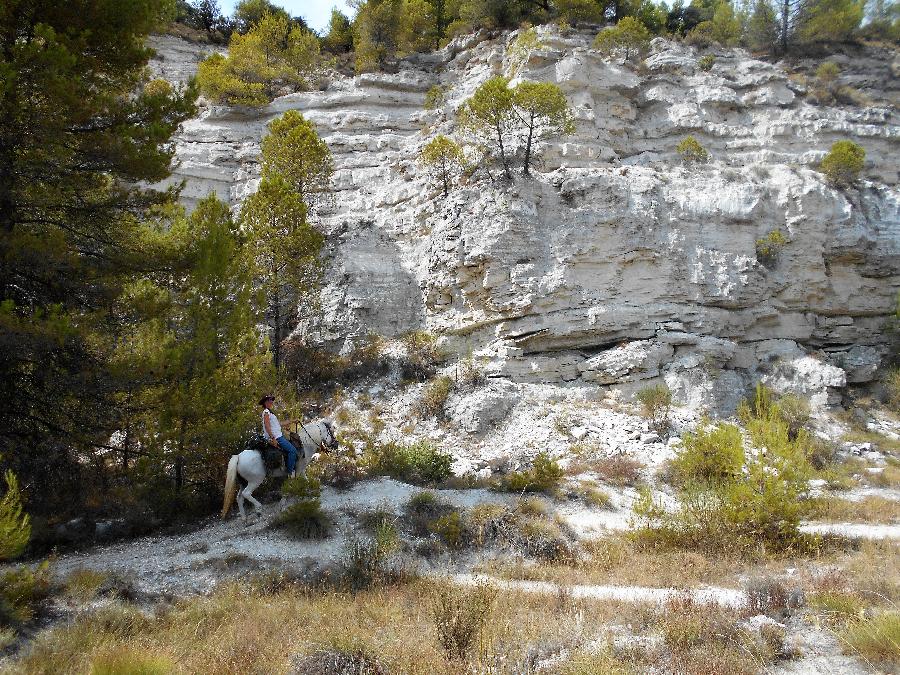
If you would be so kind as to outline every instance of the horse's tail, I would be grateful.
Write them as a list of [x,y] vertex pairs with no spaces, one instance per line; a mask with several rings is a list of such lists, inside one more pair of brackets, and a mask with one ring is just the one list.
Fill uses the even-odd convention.
[[221,517],[223,519],[227,516],[235,499],[236,491],[235,486],[239,455],[233,455],[230,459],[227,469],[225,486],[224,491],[224,499]]

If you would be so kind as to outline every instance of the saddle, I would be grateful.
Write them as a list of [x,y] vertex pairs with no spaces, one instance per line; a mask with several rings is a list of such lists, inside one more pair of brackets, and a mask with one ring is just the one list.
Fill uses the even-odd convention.
[[267,473],[271,474],[276,471],[280,470],[284,471],[286,466],[286,453],[279,447],[274,447],[268,443],[262,435],[255,435],[248,441],[247,448],[259,452]]

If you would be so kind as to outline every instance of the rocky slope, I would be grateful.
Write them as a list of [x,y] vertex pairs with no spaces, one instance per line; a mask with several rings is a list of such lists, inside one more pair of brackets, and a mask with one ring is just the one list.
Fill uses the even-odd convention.
[[[398,73],[333,78],[322,90],[283,96],[260,111],[209,106],[179,134],[177,180],[186,179],[185,200],[189,203],[214,191],[235,206],[256,187],[260,140],[270,119],[295,108],[314,121],[335,156],[334,200],[318,214],[328,237],[328,279],[322,294],[323,313],[297,327],[312,342],[333,349],[349,348],[354,339],[372,332],[388,336],[422,328],[444,335],[449,349],[478,355],[490,375],[514,381],[622,388],[625,394],[664,378],[681,404],[730,412],[751,383],[760,379],[826,404],[847,384],[871,382],[889,349],[887,327],[900,287],[900,194],[896,156],[900,134],[891,65],[884,55],[838,58],[848,79],[878,102],[868,107],[816,107],[805,100],[805,85],[781,66],[754,59],[741,50],[720,50],[709,73],[698,68],[696,50],[657,39],[641,68],[605,60],[589,48],[592,35],[541,28],[542,47],[515,63],[507,49],[516,35],[470,35],[437,53],[406,60]],[[576,134],[547,143],[536,176],[503,182],[481,170],[444,200],[416,164],[417,151],[437,133],[454,134],[454,111],[482,81],[498,73],[559,84],[578,118]],[[833,141],[848,138],[862,144],[868,153],[864,180],[857,190],[836,191],[814,169]],[[196,60],[185,44],[159,43],[164,75],[181,80]],[[679,163],[674,146],[691,133],[711,152],[712,163],[689,170]],[[790,239],[774,266],[758,262],[754,242],[776,228]],[[437,83],[448,90],[442,110],[423,110],[425,92]]]

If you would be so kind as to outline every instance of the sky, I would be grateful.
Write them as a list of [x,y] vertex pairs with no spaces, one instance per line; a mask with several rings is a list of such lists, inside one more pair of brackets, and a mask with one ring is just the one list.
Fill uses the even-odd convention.
[[[293,16],[302,16],[311,28],[320,31],[326,27],[329,21],[332,7],[336,7],[349,16],[354,14],[346,0],[273,0],[273,4],[282,6]],[[220,0],[220,6],[223,13],[227,15],[231,14],[238,0]]]

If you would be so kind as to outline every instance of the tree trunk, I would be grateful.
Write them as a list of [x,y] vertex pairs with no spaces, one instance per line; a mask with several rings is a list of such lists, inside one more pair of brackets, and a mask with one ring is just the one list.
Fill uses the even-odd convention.
[[528,132],[525,153],[523,172],[524,175],[529,175],[529,168],[532,146],[532,142],[535,120],[534,112],[532,112],[530,116],[528,127]]
[[501,159],[506,177],[510,178],[512,177],[510,173],[507,159],[505,153],[505,146],[504,148],[502,129],[501,125],[498,123],[496,126],[496,130],[498,138],[498,143],[500,151]]

